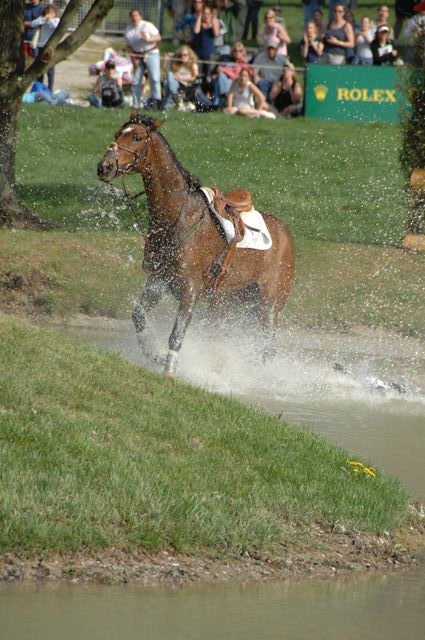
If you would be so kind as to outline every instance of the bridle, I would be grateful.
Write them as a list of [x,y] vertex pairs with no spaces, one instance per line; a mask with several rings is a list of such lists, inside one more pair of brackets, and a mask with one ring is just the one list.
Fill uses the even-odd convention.
[[[127,174],[133,171],[144,155],[147,148],[151,141],[151,138],[148,132],[146,130],[147,137],[141,149],[134,151],[133,150],[118,144],[117,142],[112,143],[107,149],[105,157],[111,157],[115,159],[117,163],[117,170],[121,171],[123,174]],[[125,152],[133,156],[133,161],[124,165],[123,167],[118,167],[117,155],[116,152],[117,149]]]
[[[117,168],[121,173],[124,194],[133,216],[135,222],[134,227],[147,239],[150,233],[143,229],[133,203],[136,198],[145,193],[144,190],[132,197],[128,192],[125,182],[125,176],[133,172],[143,157],[151,141],[151,137],[146,129],[147,136],[142,147],[135,151],[115,142],[108,146],[104,157],[113,158],[117,164]],[[206,207],[198,219],[179,237],[176,238],[173,248],[174,252],[185,243],[192,235],[196,234],[203,222],[207,209]],[[123,151],[133,156],[133,160],[121,167],[118,167],[117,150]],[[147,264],[143,266],[147,272],[152,272],[159,273],[164,270],[166,266],[166,261],[157,268],[148,269]],[[179,222],[184,203],[183,203],[176,221],[173,226],[175,228]],[[175,230],[170,228],[171,233]]]

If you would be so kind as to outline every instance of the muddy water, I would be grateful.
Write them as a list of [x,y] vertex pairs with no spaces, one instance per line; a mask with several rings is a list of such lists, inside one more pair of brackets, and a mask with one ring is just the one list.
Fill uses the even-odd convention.
[[0,587],[1,638],[5,640],[143,640],[311,640],[352,640],[360,638],[364,640],[422,640],[425,623],[425,574],[413,571],[394,577],[375,577],[358,581],[329,580],[316,582],[209,586],[168,589],[86,588],[63,587],[24,588],[17,586]]
[[[202,586],[179,589],[80,588],[14,585],[0,585],[0,639],[63,640],[82,638],[109,640],[145,638],[151,640],[259,640],[302,640],[313,637],[319,640],[384,640],[419,640],[425,637],[425,566],[425,562],[417,568],[395,575],[292,583]],[[279,353],[274,363],[265,367],[258,367],[255,336],[238,342],[222,333],[218,342],[214,333],[200,322],[189,334],[180,358],[179,376],[196,384],[243,399],[296,423],[307,425],[362,458],[367,458],[404,482],[413,496],[425,499],[425,358],[423,344],[417,341],[374,332],[364,332],[347,335],[312,334],[286,329],[281,332]],[[62,330],[105,349],[112,350],[139,362],[140,357],[130,323],[111,323],[93,327],[85,323]],[[165,343],[165,330],[150,327],[152,340]]]

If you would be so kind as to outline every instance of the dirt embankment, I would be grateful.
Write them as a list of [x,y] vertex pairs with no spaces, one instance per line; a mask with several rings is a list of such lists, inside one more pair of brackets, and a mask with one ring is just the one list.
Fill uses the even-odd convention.
[[424,561],[423,552],[425,545],[425,512],[422,505],[411,506],[412,524],[402,533],[394,537],[384,534],[380,536],[370,536],[347,530],[337,524],[331,532],[318,526],[311,533],[314,545],[286,546],[273,556],[245,552],[241,557],[230,560],[216,560],[207,556],[197,557],[178,554],[171,551],[149,554],[140,550],[128,552],[112,549],[93,554],[79,553],[64,555],[46,554],[30,557],[24,557],[11,553],[0,556],[0,580],[10,582],[14,581],[86,584],[106,584],[111,585],[128,584],[150,586],[163,584],[176,585],[205,582],[242,581],[262,581],[294,578],[329,577],[378,571],[387,573],[416,565]]

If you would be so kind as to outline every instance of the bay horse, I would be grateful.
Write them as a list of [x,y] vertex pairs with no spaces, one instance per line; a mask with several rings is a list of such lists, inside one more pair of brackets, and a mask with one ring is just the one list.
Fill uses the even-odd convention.
[[[145,240],[143,269],[149,274],[140,299],[132,315],[140,346],[147,356],[149,348],[143,335],[147,315],[166,293],[170,292],[179,302],[177,314],[169,339],[164,374],[174,375],[178,355],[196,303],[212,291],[220,266],[218,258],[228,250],[228,244],[214,216],[198,179],[181,166],[170,146],[158,129],[162,122],[133,112],[129,120],[115,135],[115,141],[107,149],[97,168],[98,178],[106,182],[126,174],[139,173],[143,178],[149,213],[148,229]],[[254,285],[260,299],[261,324],[266,338],[264,349],[265,358],[273,354],[272,341],[279,317],[289,292],[294,277],[294,253],[292,237],[286,225],[271,214],[262,214],[272,238],[272,248],[262,250],[237,248],[231,266],[221,279],[219,294],[227,295],[244,290]]]

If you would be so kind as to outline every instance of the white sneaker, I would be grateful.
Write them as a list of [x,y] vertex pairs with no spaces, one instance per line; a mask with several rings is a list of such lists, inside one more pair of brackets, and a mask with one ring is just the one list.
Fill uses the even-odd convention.
[[261,117],[262,117],[270,119],[276,119],[276,115],[273,113],[269,111],[263,110],[262,109],[260,113]]

